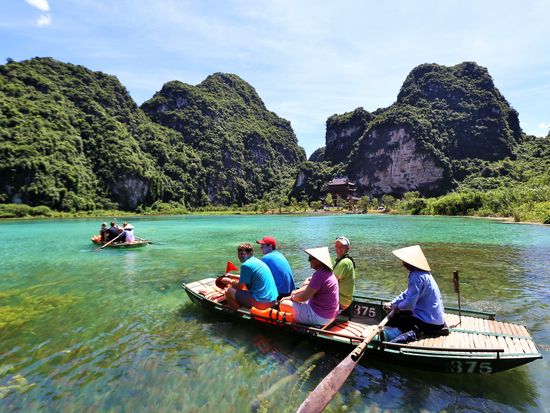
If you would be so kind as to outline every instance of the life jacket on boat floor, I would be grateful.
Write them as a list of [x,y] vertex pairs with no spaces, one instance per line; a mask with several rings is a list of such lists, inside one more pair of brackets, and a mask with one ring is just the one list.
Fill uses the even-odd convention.
[[268,322],[268,320],[275,320],[283,322],[293,323],[294,322],[292,313],[280,311],[273,307],[263,310],[257,309],[259,308],[251,307],[250,312],[253,316],[257,316],[257,320],[261,321]]

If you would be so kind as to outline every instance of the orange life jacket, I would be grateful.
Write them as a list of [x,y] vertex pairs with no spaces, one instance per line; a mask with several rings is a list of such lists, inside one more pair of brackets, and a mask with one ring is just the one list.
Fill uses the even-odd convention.
[[254,318],[260,321],[269,322],[269,320],[275,320],[283,322],[294,323],[292,312],[286,312],[280,311],[275,308],[268,308],[264,310],[260,310],[260,309],[253,307],[249,310],[253,316],[257,316]]

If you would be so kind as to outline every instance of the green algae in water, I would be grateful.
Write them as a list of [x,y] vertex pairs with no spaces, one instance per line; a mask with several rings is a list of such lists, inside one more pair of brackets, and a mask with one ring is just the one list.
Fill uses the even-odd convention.
[[9,392],[16,391],[22,393],[33,387],[33,384],[29,384],[27,380],[22,376],[18,374],[10,378],[6,386],[0,386],[0,399],[3,399]]
[[8,328],[17,328],[54,310],[60,310],[75,304],[79,299],[70,295],[33,295],[21,289],[0,292],[0,303],[4,303],[0,307],[0,330]]

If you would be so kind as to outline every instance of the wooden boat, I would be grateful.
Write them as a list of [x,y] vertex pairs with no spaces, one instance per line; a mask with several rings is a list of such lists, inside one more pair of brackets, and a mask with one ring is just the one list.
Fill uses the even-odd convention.
[[[105,248],[136,248],[145,247],[150,242],[147,240],[137,240],[133,242],[114,242],[106,246]],[[93,243],[99,246],[104,245],[101,241],[101,237],[98,235],[91,237],[92,244]]]
[[[374,340],[367,346],[366,355],[362,360],[377,359],[423,369],[460,374],[475,373],[488,374],[507,370],[542,358],[533,339],[526,328],[521,325],[497,321],[494,314],[463,309],[459,317],[457,309],[446,308],[446,321],[450,331],[450,335],[435,337],[425,336],[406,345]],[[236,310],[226,306],[223,292],[215,283],[215,278],[208,278],[182,285],[191,300],[200,304],[205,308],[213,312],[251,323],[306,336],[332,347],[336,347],[348,352],[354,349],[385,316],[382,306],[385,299],[373,297],[355,296],[349,316],[340,316],[330,324],[320,327],[314,327],[296,323],[290,323],[281,317],[272,319],[268,316],[262,316],[243,307]]]

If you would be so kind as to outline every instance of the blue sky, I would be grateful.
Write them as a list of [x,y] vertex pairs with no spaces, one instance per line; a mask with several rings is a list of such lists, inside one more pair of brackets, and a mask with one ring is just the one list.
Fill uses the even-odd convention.
[[324,145],[326,119],[333,114],[351,111],[361,106],[370,112],[393,103],[406,76],[416,66],[423,63],[453,65],[466,61],[474,61],[488,69],[498,89],[519,113],[522,128],[527,133],[545,137],[550,128],[550,36],[547,29],[550,12],[550,1],[470,0],[397,1],[385,0],[270,0],[0,0],[0,59],[11,58],[18,61],[37,56],[47,56],[117,76],[138,104],[148,99],[168,81],[176,80],[195,85],[214,72],[235,73],[253,86],[270,110],[290,121],[299,141],[309,156],[315,149]]

